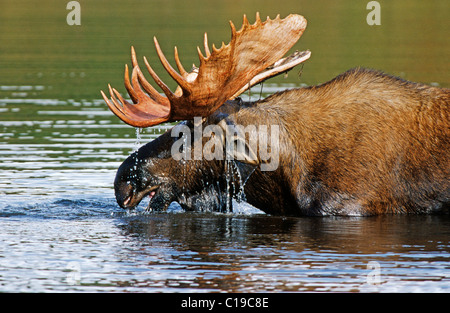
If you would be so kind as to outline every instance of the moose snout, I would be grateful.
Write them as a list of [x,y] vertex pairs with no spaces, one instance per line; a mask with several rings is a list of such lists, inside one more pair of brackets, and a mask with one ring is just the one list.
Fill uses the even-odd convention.
[[128,209],[133,207],[132,202],[133,194],[134,194],[132,185],[127,183],[120,183],[115,186],[115,194],[118,205],[124,209]]

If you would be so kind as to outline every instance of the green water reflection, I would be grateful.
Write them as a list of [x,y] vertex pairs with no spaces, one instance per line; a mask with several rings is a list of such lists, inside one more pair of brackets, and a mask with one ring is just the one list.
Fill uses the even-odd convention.
[[[105,150],[98,149],[93,157],[102,160],[118,148],[123,150],[118,154],[125,157],[134,141],[135,130],[123,123],[109,112],[98,92],[110,83],[124,93],[123,80],[124,63],[129,63],[130,46],[134,44],[140,57],[145,54],[161,77],[174,89],[175,85],[165,72],[155,54],[152,37],[156,35],[169,60],[173,61],[173,46],[177,45],[185,68],[198,61],[196,46],[202,45],[203,33],[208,32],[210,43],[219,46],[222,41],[229,42],[230,36],[229,19],[239,28],[244,12],[254,22],[255,12],[259,11],[262,17],[269,16],[273,18],[279,13],[283,17],[291,13],[303,14],[308,20],[307,30],[293,49],[312,51],[312,56],[301,69],[295,69],[286,77],[274,78],[264,85],[264,94],[288,87],[321,83],[352,67],[361,66],[379,69],[407,79],[446,87],[450,86],[449,70],[450,40],[450,1],[399,0],[395,1],[380,0],[381,12],[381,26],[369,26],[366,21],[368,1],[281,0],[277,1],[257,0],[224,1],[138,0],[125,1],[111,0],[80,0],[81,12],[81,26],[69,26],[66,21],[68,1],[54,0],[1,0],[0,5],[0,123],[1,165],[9,157],[22,160],[21,151],[29,149],[31,144],[45,144],[44,153],[51,155],[56,151],[65,151],[68,142],[82,144],[95,140],[105,143],[109,139],[118,143]],[[158,134],[160,130],[151,130],[144,133],[143,142]],[[125,139],[132,144],[126,145],[119,139]],[[254,87],[255,93],[259,93],[260,87]],[[66,165],[75,160],[68,158]]]
[[[149,1],[81,0],[81,26],[69,26],[66,22],[66,17],[69,12],[66,8],[67,1],[45,0],[2,0],[0,7],[0,86],[44,86],[40,91],[11,93],[7,90],[0,90],[0,98],[17,96],[64,99],[99,99],[99,89],[104,89],[109,82],[118,87],[123,86],[123,65],[129,61],[129,45],[134,45],[140,55],[145,54],[160,73],[164,72],[155,56],[152,38],[156,34],[167,55],[171,57],[174,45],[178,45],[183,63],[187,66],[197,61],[196,46],[202,44],[203,32],[208,31],[210,44],[230,41],[229,19],[239,27],[244,13],[248,14],[250,22],[254,21],[255,12],[259,11],[263,17],[268,15],[273,18],[279,13],[284,16],[290,13],[300,13],[308,19],[308,29],[293,49],[310,49],[313,57],[305,64],[300,80],[295,73],[290,75],[287,82],[313,84],[323,82],[352,67],[361,66],[376,68],[407,79],[449,87],[450,23],[450,1],[425,1],[419,0],[381,1],[381,26],[370,26],[366,23],[367,1],[344,0],[340,1],[280,1],[213,1],[153,0]],[[280,78],[273,82],[286,82]],[[172,82],[162,74],[166,81]]]

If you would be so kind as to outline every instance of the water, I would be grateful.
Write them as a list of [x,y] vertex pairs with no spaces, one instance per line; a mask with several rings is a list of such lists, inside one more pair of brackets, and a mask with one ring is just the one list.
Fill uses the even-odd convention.
[[[392,216],[361,218],[288,218],[267,216],[243,203],[237,203],[237,212],[224,214],[186,213],[174,204],[168,213],[145,213],[142,206],[135,212],[123,212],[115,203],[112,185],[117,167],[138,145],[148,142],[171,126],[163,125],[138,132],[120,121],[108,111],[99,93],[109,82],[123,92],[123,64],[129,60],[129,46],[134,43],[138,53],[146,55],[155,65],[151,36],[157,34],[164,50],[170,52],[174,44],[178,45],[182,60],[188,64],[195,61],[195,46],[200,45],[203,32],[208,31],[211,43],[229,39],[228,18],[239,28],[242,13],[247,13],[252,23],[254,11],[259,10],[262,16],[300,12],[309,19],[308,29],[296,48],[312,50],[313,56],[303,68],[301,78],[295,70],[286,78],[278,78],[264,84],[263,95],[304,84],[320,83],[349,68],[359,65],[377,68],[408,79],[449,87],[449,3],[445,1],[397,1],[393,4],[382,2],[382,25],[377,28],[366,25],[366,2],[360,8],[352,2],[288,1],[280,8],[270,1],[218,2],[217,7],[204,6],[201,1],[142,2],[98,1],[94,3],[80,1],[82,9],[81,27],[68,26],[65,21],[67,10],[56,1],[41,1],[40,7],[27,0],[13,1],[3,0],[0,12],[0,292],[132,291],[145,292],[258,292],[311,291],[378,292],[450,292],[450,216]],[[260,99],[260,89],[259,85],[250,92],[253,99]],[[162,67],[154,67],[161,74]]]
[[[97,197],[84,199],[63,199],[3,209],[0,236],[0,291],[41,292],[83,291],[158,292],[281,292],[289,291],[436,292],[449,292],[450,285],[449,260],[449,237],[450,219],[441,217],[414,216],[361,218],[287,218],[258,215],[174,213],[156,214],[133,214],[118,212],[111,201]],[[372,276],[377,267],[380,274],[376,279]]]

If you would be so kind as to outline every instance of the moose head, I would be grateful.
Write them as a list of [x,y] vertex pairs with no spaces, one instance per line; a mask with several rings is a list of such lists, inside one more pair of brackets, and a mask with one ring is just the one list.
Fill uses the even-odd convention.
[[[129,125],[141,128],[153,126],[166,122],[185,121],[132,154],[119,168],[115,181],[116,200],[122,208],[134,208],[146,195],[150,197],[149,209],[165,210],[172,201],[178,201],[185,209],[192,210],[199,209],[224,211],[230,210],[231,198],[241,191],[244,182],[262,160],[258,156],[259,148],[248,144],[250,138],[260,137],[260,146],[267,143],[264,162],[270,152],[275,153],[278,137],[277,129],[241,129],[249,124],[260,124],[253,120],[241,121],[243,125],[237,124],[235,113],[248,104],[236,98],[250,87],[276,75],[286,72],[311,57],[309,51],[295,52],[286,58],[282,58],[298,40],[306,28],[306,18],[292,14],[281,20],[279,14],[273,21],[269,17],[263,22],[257,13],[255,23],[251,25],[244,14],[242,29],[237,30],[231,20],[231,42],[218,48],[213,45],[210,51],[206,32],[204,36],[204,53],[198,48],[200,65],[189,72],[184,69],[175,46],[175,60],[178,72],[169,64],[155,37],[154,41],[157,54],[164,68],[178,85],[175,93],[158,77],[144,56],[144,62],[150,75],[166,96],[161,95],[145,78],[138,64],[135,49],[131,47],[131,59],[133,68],[130,82],[128,66],[125,66],[125,86],[133,103],[126,101],[117,90],[109,86],[110,99],[102,92],[102,96],[112,112]],[[182,157],[175,147],[184,144]],[[203,128],[210,136],[204,136]],[[212,149],[207,149],[208,144],[213,145]],[[264,164],[257,171],[264,170]],[[239,163],[229,162],[236,159]]]

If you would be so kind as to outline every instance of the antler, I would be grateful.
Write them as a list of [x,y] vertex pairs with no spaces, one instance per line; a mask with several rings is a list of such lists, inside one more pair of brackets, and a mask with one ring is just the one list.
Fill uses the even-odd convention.
[[[150,74],[157,84],[163,91],[166,97],[162,96],[147,82],[139,67],[133,46],[131,51],[133,68],[130,83],[128,67],[125,67],[125,86],[134,104],[128,103],[116,89],[109,87],[111,101],[101,92],[105,101],[113,112],[126,123],[138,127],[148,127],[165,122],[189,119],[195,116],[208,116],[220,107],[224,102],[237,96],[251,85],[287,70],[309,58],[309,51],[300,53],[291,60],[280,59],[299,39],[306,27],[306,20],[301,16],[292,14],[281,20],[279,15],[273,20],[261,21],[258,12],[255,23],[251,25],[244,14],[242,29],[236,31],[234,24],[230,21],[232,36],[229,44],[224,44],[218,49],[213,45],[210,52],[206,32],[204,39],[205,56],[198,50],[200,65],[197,71],[189,73],[184,69],[179,59],[177,48],[175,46],[175,60],[179,73],[169,64],[160,47],[158,41],[154,38],[157,54],[164,68],[179,86],[174,94],[153,70],[144,56],[144,62]],[[274,65],[272,69],[267,69],[270,65]],[[282,62],[277,66],[276,61]]]

